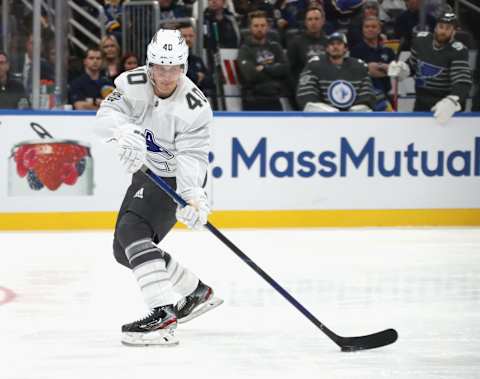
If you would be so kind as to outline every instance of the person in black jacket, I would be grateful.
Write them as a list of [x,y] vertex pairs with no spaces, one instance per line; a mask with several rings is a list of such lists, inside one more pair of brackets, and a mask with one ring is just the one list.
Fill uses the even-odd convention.
[[304,23],[306,30],[302,33],[291,40],[287,47],[287,54],[292,73],[295,86],[298,82],[299,75],[309,60],[314,57],[324,54],[327,39],[324,32],[323,28],[325,24],[325,15],[323,9],[319,7],[313,7],[306,10]]
[[10,64],[8,56],[5,52],[0,51],[0,109],[10,109],[27,108],[29,104],[23,84],[20,81],[12,79],[9,72],[10,70]]
[[318,58],[313,58],[307,65],[301,74],[297,91],[297,100],[299,107],[305,111],[328,112],[348,111],[353,112],[360,112],[371,111],[375,104],[375,96],[367,64],[361,60],[346,56],[348,48],[346,36],[342,33],[333,33],[328,38],[326,49],[326,55]]
[[283,110],[279,97],[283,95],[287,95],[287,83],[286,79],[289,71],[287,59],[279,43],[267,40],[268,22],[265,12],[257,11],[250,14],[250,33],[251,35],[239,49],[238,58],[241,84],[242,86],[242,105],[244,110]]

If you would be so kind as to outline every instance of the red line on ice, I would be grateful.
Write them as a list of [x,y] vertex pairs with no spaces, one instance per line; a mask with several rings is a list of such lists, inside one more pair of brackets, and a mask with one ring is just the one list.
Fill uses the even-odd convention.
[[11,290],[7,288],[3,287],[0,286],[0,305],[3,305],[8,303],[14,300],[16,296],[16,294]]

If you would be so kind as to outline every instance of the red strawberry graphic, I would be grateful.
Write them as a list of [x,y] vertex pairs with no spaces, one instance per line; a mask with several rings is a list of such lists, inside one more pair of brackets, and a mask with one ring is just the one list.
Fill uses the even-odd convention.
[[34,150],[35,150],[34,169],[36,175],[41,182],[49,189],[53,191],[59,188],[62,183],[73,185],[77,182],[78,175],[75,164],[87,154],[87,148],[70,143],[51,143],[49,144],[36,144]]

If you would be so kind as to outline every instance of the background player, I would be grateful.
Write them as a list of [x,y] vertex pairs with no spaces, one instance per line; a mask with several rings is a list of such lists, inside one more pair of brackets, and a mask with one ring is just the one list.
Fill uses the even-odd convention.
[[455,112],[465,108],[465,101],[470,91],[472,84],[471,70],[468,61],[468,49],[460,42],[454,40],[457,19],[455,13],[444,13],[439,17],[433,34],[425,31],[419,32],[412,40],[411,54],[406,62],[398,61],[390,63],[388,70],[389,76],[402,80],[411,75],[415,76],[415,86],[416,96],[414,111],[433,111],[436,119],[443,124],[447,122]]

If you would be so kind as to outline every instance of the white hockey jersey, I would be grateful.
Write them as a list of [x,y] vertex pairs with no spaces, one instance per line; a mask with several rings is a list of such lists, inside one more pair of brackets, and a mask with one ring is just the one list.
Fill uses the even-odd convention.
[[97,113],[97,133],[104,138],[111,138],[116,128],[129,124],[134,124],[144,130],[146,138],[147,150],[147,158],[146,165],[159,176],[177,177],[177,191],[181,193],[185,190],[196,187],[201,187],[206,177],[210,144],[210,129],[213,118],[213,114],[208,101],[203,94],[193,82],[184,75],[180,77],[177,87],[173,94],[165,99],[159,98],[154,94],[152,85],[148,79],[146,65],[123,73],[115,80],[116,88],[102,103]]

